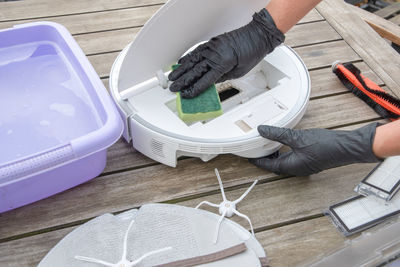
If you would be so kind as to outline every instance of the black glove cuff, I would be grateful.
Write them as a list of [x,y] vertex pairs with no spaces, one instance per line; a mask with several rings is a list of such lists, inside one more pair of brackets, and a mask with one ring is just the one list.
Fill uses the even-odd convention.
[[364,155],[359,155],[362,156],[361,162],[371,163],[383,161],[380,159],[374,154],[373,149],[373,145],[376,133],[376,128],[381,125],[383,124],[376,122],[367,125],[356,130],[357,131],[359,132],[360,136],[362,136],[362,144],[366,145],[366,150]]
[[263,8],[262,10],[257,13],[256,12],[253,16],[253,21],[260,25],[264,32],[265,32],[265,36],[269,36],[268,41],[270,41],[274,48],[284,42],[285,38],[285,36],[277,27],[272,17],[268,11],[266,10],[268,9]]

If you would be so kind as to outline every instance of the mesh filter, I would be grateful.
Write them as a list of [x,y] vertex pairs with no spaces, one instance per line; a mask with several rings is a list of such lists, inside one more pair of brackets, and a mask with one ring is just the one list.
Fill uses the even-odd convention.
[[173,249],[167,253],[163,253],[154,257],[145,259],[142,264],[144,266],[152,266],[173,261],[194,257],[199,255],[199,248],[196,240],[193,235],[193,230],[190,226],[189,219],[184,212],[178,212],[173,208],[163,208],[156,205],[145,205],[140,211],[140,215],[135,220],[134,230],[129,234],[128,239],[131,245],[128,248],[128,255],[132,255],[133,260],[137,258],[149,251],[171,246]]
[[4,183],[13,180],[35,173],[48,169],[63,163],[70,160],[74,158],[72,147],[70,145],[66,145],[57,149],[35,156],[0,167],[0,183]]
[[388,157],[384,162],[379,165],[357,186],[355,190],[360,193],[364,195],[374,195],[381,198],[386,200],[390,200],[396,193],[400,187],[400,156]]
[[400,194],[396,194],[390,202],[386,203],[379,199],[373,196],[364,197],[362,196],[358,196],[338,204],[331,206],[328,211],[338,228],[346,235],[350,235],[368,228],[377,224],[387,218],[395,215],[400,212]]
[[79,227],[69,234],[48,253],[43,260],[39,263],[39,267],[66,266],[77,266],[98,267],[98,264],[83,262],[74,258],[75,255],[83,255],[89,257],[100,258],[105,261],[112,262],[118,262],[121,256],[124,232],[127,228],[130,221],[128,220],[120,220],[116,217],[110,214],[105,214],[90,221]]

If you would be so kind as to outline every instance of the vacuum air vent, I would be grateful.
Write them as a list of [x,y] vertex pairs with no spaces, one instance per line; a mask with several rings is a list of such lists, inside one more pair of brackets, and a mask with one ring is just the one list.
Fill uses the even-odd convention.
[[161,142],[157,140],[153,139],[151,139],[151,147],[152,153],[160,157],[164,158],[165,156],[163,151],[164,143]]

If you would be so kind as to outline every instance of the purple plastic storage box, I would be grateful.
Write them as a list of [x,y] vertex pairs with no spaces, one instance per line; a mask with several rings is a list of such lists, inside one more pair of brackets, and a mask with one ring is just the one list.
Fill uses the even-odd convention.
[[87,181],[99,175],[105,167],[107,148],[119,139],[123,126],[119,115],[101,80],[76,42],[63,26],[50,22],[39,22],[19,25],[12,28],[0,31],[0,212],[10,210],[47,197]]

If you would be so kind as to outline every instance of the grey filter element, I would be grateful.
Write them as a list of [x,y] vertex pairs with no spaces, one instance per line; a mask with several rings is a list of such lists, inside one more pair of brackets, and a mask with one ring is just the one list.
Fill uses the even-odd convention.
[[371,266],[400,267],[400,219],[398,218],[376,229],[365,232],[358,237],[354,239],[346,241],[343,246],[332,252],[321,256],[311,262],[304,263],[304,266],[324,267],[337,266]]
[[400,156],[396,156],[388,158],[376,167],[355,189],[355,191],[361,194],[366,196],[371,195],[381,198],[389,202],[400,188]]
[[262,247],[254,237],[245,229],[236,223],[226,219],[221,222],[219,230],[218,242],[214,243],[215,228],[220,218],[215,214],[207,211],[175,205],[159,204],[150,204],[142,206],[139,210],[132,210],[118,215],[106,214],[92,220],[75,229],[61,240],[39,263],[39,267],[54,266],[86,266],[90,267],[103,266],[142,266],[192,266],[197,265],[213,267],[222,266],[264,266],[266,256]]
[[365,230],[387,219],[396,215],[400,212],[400,194],[396,194],[389,203],[374,196],[357,196],[340,203],[334,205],[330,207],[327,213],[331,218],[333,222],[342,233],[346,236]]

